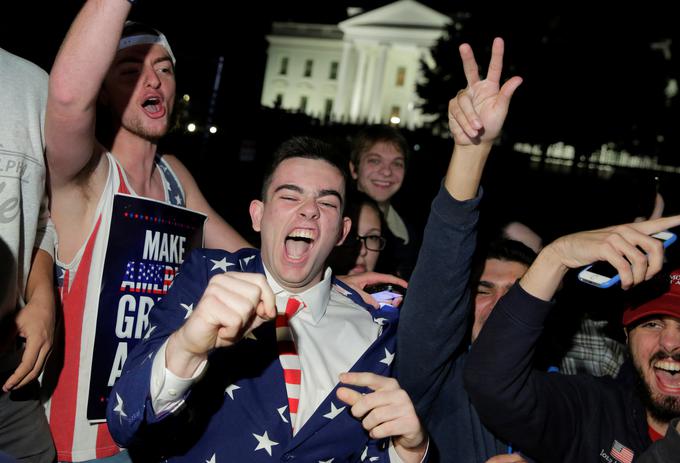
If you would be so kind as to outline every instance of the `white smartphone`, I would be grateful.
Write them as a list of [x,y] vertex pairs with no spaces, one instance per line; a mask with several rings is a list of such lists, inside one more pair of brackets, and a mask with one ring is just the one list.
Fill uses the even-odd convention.
[[[607,288],[612,286],[620,281],[620,276],[615,268],[607,262],[601,261],[584,268],[578,275],[578,279],[583,282],[601,288]],[[677,240],[677,236],[671,232],[665,231],[650,235],[663,242],[663,247],[666,248]]]

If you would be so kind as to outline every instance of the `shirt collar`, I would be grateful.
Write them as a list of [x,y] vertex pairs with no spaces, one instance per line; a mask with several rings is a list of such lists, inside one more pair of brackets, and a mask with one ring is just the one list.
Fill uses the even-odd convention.
[[264,271],[267,281],[276,297],[277,313],[284,313],[287,301],[290,296],[294,296],[304,302],[312,316],[315,325],[322,319],[326,312],[330,297],[332,277],[332,270],[327,268],[321,281],[312,287],[300,293],[292,293],[281,287],[267,269],[263,262]]

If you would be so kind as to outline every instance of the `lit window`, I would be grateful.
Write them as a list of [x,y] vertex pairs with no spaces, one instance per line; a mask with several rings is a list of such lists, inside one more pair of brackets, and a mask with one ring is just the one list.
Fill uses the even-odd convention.
[[339,64],[337,61],[333,61],[330,66],[330,70],[329,77],[330,80],[336,80],[338,71]]
[[304,73],[304,77],[311,77],[312,75],[313,64],[313,60],[309,59],[311,60],[306,60],[305,64]]
[[390,123],[394,125],[398,125],[401,121],[400,116],[400,107],[398,106],[393,106],[391,110],[390,117]]
[[405,67],[398,67],[397,69],[396,84],[397,87],[401,87],[404,86],[405,79],[406,69]]
[[287,74],[289,59],[288,57],[283,57],[281,60],[279,75],[287,75]]

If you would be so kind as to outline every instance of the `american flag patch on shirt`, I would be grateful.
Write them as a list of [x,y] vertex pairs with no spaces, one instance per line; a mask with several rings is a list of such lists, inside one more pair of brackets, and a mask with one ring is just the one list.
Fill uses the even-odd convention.
[[620,443],[616,440],[614,440],[610,454],[612,456],[621,463],[632,463],[634,452]]

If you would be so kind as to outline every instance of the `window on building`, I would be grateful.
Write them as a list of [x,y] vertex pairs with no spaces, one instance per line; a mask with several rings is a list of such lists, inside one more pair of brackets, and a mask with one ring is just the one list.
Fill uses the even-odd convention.
[[301,96],[300,98],[299,111],[301,112],[305,112],[307,108],[308,98],[307,96]]
[[330,118],[333,106],[333,99],[327,98],[325,101],[324,113],[324,117],[326,118]]
[[401,121],[400,116],[400,107],[398,106],[392,106],[392,108],[390,114],[390,121],[389,119],[390,124],[395,125],[399,125]]
[[282,106],[283,98],[283,94],[279,93],[280,94],[277,94],[274,100],[273,106],[276,108],[280,108]]
[[404,85],[406,72],[406,68],[404,67],[398,67],[397,69],[396,82],[396,86],[399,87],[405,86]]
[[279,75],[287,75],[289,59],[288,57],[283,57],[281,60],[280,66]]
[[313,60],[309,59],[305,61],[305,65],[303,77],[311,77],[312,75],[313,64]]
[[339,64],[337,61],[333,61],[330,65],[329,79],[332,80],[336,80],[338,71]]

